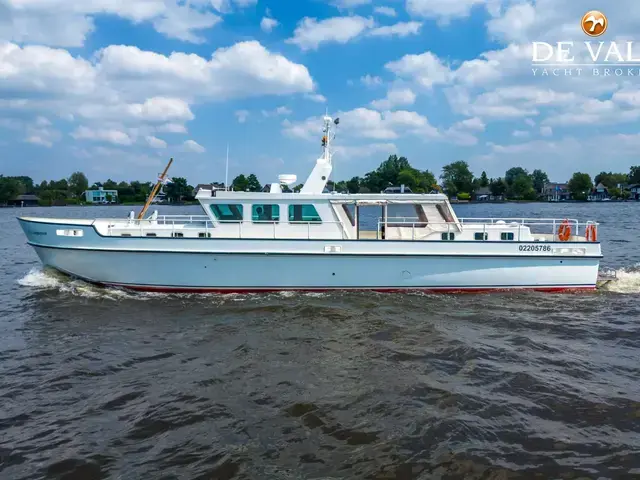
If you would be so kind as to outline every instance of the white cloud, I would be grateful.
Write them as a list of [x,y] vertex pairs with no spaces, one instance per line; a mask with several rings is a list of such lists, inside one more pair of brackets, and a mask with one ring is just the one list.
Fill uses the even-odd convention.
[[235,112],[235,113],[238,123],[245,123],[248,118],[249,118],[250,114],[250,112],[246,110],[239,110]]
[[183,143],[183,147],[188,151],[198,153],[203,153],[207,150],[206,149],[193,140],[188,140]]
[[261,28],[264,32],[269,33],[277,26],[280,25],[278,21],[272,18],[268,17],[263,17],[260,24]]
[[[344,133],[343,137],[356,137],[380,140],[391,140],[406,135],[414,135],[424,138],[435,138],[440,135],[437,129],[431,126],[427,118],[415,112],[406,111],[380,112],[364,108],[358,108],[347,112],[338,112],[335,116],[340,118]],[[311,117],[301,122],[292,122],[287,120],[283,121],[283,132],[288,136],[313,140],[317,138],[322,121],[321,117]]]
[[315,93],[311,94],[309,93],[304,95],[307,99],[317,103],[326,103],[327,100],[326,97],[320,94]]
[[528,131],[516,130],[512,132],[513,137],[518,138],[526,138],[530,136],[530,134]]
[[[139,85],[147,91],[151,88],[163,93],[175,95],[184,94],[221,99],[272,94],[310,93],[315,87],[306,67],[292,62],[280,55],[270,52],[256,41],[239,42],[231,47],[216,50],[209,61],[195,54],[173,53],[168,56],[140,50],[136,47],[110,46],[103,50],[100,56],[100,70],[114,82],[119,82],[119,86],[132,90]],[[138,81],[131,84],[131,77]]]
[[452,77],[452,73],[449,67],[444,64],[438,57],[431,52],[426,52],[419,55],[406,55],[400,59],[386,64],[384,67],[402,78],[410,78],[414,80],[423,87],[430,88],[435,85],[448,83]]
[[445,20],[457,17],[465,17],[469,15],[471,10],[474,6],[484,4],[488,0],[406,0],[406,9],[412,15]]
[[187,130],[185,126],[181,124],[171,123],[167,123],[156,127],[156,131],[160,132],[173,133],[187,133]]
[[540,134],[543,136],[548,137],[553,135],[553,131],[551,127],[547,126],[543,126],[541,127],[540,128]]
[[53,146],[53,143],[49,140],[38,135],[29,135],[25,140],[25,142],[50,148]]
[[463,129],[473,130],[478,131],[484,131],[487,125],[478,117],[471,118],[466,119],[457,123],[456,127]]
[[422,26],[421,22],[410,21],[412,22],[401,22],[393,25],[374,28],[369,31],[366,35],[373,36],[394,36],[405,37],[409,35],[414,35],[419,33]]
[[357,37],[374,25],[373,20],[358,16],[349,16],[345,17],[335,17],[329,18],[319,21],[317,19],[306,17],[300,21],[294,32],[294,36],[285,42],[295,44],[303,50],[314,50],[318,48],[320,44],[330,42],[344,44]]
[[165,141],[154,136],[146,136],[145,139],[147,143],[151,148],[160,149],[164,149],[167,147],[167,143]]
[[348,9],[370,4],[373,0],[332,0],[333,5],[341,9]]
[[205,38],[195,32],[211,28],[222,21],[221,17],[209,12],[201,12],[193,9],[187,6],[174,5],[168,8],[164,16],[154,20],[153,24],[156,30],[170,38],[175,38],[187,42],[199,44],[205,42]]
[[386,110],[391,109],[397,106],[405,106],[414,104],[417,95],[409,88],[399,88],[397,89],[393,89],[388,92],[386,98],[371,102],[372,107],[379,110]]
[[92,129],[84,126],[80,126],[70,135],[77,140],[84,140],[104,142],[120,145],[128,146],[134,143],[130,136],[126,133],[122,131],[114,129]]
[[368,143],[364,145],[339,145],[335,147],[334,152],[341,159],[347,160],[354,158],[369,157],[380,153],[389,154],[397,153],[399,148],[393,143]]
[[271,111],[262,110],[262,115],[265,117],[269,117],[280,116],[282,115],[287,116],[294,112],[287,107],[285,106],[281,106]]
[[391,7],[384,6],[374,7],[374,13],[381,15],[392,17],[396,17],[397,14],[395,9]]
[[[174,38],[190,42],[201,43],[204,39],[195,32],[211,28],[221,21],[220,17],[210,11],[211,6],[221,2],[206,2],[194,0],[185,4],[176,0],[130,0],[124,1],[90,0],[77,1],[71,0],[4,0],[0,24],[0,37],[22,43],[37,43],[55,46],[78,47],[83,45],[87,37],[94,29],[94,18],[100,15],[112,15],[129,20],[134,23],[150,22],[158,32]],[[236,4],[247,3],[247,0],[236,0]]]
[[377,76],[372,76],[368,74],[360,78],[360,83],[368,87],[372,87],[379,86],[383,84],[381,77]]
[[36,119],[36,125],[42,127],[50,126],[52,124],[51,123],[47,118],[42,116],[38,116]]
[[[270,52],[257,42],[244,42],[214,51],[209,61],[195,54],[174,53],[168,56],[125,46],[110,46],[96,53],[90,61],[72,55],[65,50],[39,46],[19,46],[12,43],[0,43],[0,108],[9,116],[14,114],[40,116],[40,126],[44,128],[47,117],[54,116],[71,122],[81,118],[84,124],[72,133],[76,139],[108,142],[126,146],[134,145],[136,141],[157,132],[186,133],[185,123],[195,118],[191,105],[204,102],[263,95],[313,94],[315,86],[306,67],[289,61],[281,55]],[[28,134],[32,141],[42,140],[51,144],[52,139],[40,135]]]

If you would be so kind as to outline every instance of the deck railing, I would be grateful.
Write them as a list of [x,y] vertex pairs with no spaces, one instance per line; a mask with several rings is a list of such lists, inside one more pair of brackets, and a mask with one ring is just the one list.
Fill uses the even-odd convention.
[[416,240],[416,232],[424,231],[425,227],[440,227],[445,226],[446,230],[435,230],[444,233],[450,233],[459,232],[461,227],[476,225],[482,225],[482,230],[472,230],[483,234],[483,238],[487,237],[487,227],[498,225],[505,228],[504,232],[512,232],[516,229],[514,241],[522,241],[522,231],[527,232],[533,235],[540,235],[551,236],[551,241],[559,241],[559,229],[561,225],[568,224],[571,232],[571,241],[585,242],[589,240],[580,234],[585,235],[588,227],[592,227],[597,238],[598,223],[593,221],[580,222],[576,219],[530,218],[459,218],[457,222],[431,222],[415,217],[388,217],[385,221],[384,217],[378,219],[377,239],[382,236],[382,231],[391,227],[412,228],[412,240]]
[[[100,221],[108,222],[108,236],[119,236],[133,234],[144,237],[155,234],[169,234],[174,237],[196,232],[201,233],[208,238],[217,229],[216,225],[238,225],[235,236],[227,229],[217,238],[271,238],[275,239],[302,238],[318,240],[331,239],[331,230],[320,228],[329,225],[339,225],[340,236],[343,240],[349,238],[345,225],[338,221],[324,221],[320,222],[306,221],[297,222],[289,221],[254,221],[248,220],[236,221],[230,220],[213,222],[207,215],[169,215],[139,220],[131,219],[114,222],[113,219]],[[571,227],[571,241],[587,241],[584,235],[591,225],[597,238],[598,223],[592,221],[580,222],[574,219],[530,218],[461,218],[456,222],[431,222],[415,217],[390,217],[377,219],[376,239],[383,239],[388,229],[394,227],[411,228],[411,239],[416,240],[424,236],[419,234],[429,227],[435,227],[432,231],[440,233],[455,233],[467,226],[474,232],[482,232],[485,239],[488,232],[497,230],[489,227],[499,225],[504,228],[503,232],[513,232],[515,241],[530,240],[523,237],[523,231],[539,237],[543,236],[548,241],[559,241],[558,228],[564,223]],[[291,230],[291,226],[306,226],[306,229]],[[472,228],[481,225],[482,229]],[[289,230],[288,235],[282,229]]]

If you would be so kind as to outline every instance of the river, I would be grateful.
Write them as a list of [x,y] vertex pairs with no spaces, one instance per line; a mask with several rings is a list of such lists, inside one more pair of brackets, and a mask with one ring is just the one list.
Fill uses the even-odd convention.
[[[461,217],[564,217],[599,220],[605,270],[615,270],[620,280],[605,290],[586,294],[505,293],[478,295],[445,295],[361,293],[226,295],[160,295],[104,290],[42,270],[37,257],[26,241],[14,216],[84,217],[127,216],[128,207],[0,208],[0,479],[35,479],[373,479],[640,478],[640,203],[568,204],[531,204],[454,205]],[[160,214],[198,213],[199,207],[161,207]]]

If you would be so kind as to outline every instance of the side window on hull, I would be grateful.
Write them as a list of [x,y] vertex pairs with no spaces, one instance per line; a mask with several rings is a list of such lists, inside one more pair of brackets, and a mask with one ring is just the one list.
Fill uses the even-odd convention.
[[322,220],[317,211],[314,205],[290,205],[288,209],[289,222],[312,223],[322,223]]
[[278,205],[265,204],[267,205],[252,205],[252,222],[279,222],[280,218],[280,209]]
[[212,204],[211,209],[214,215],[219,221],[226,222],[242,222],[243,218],[243,206],[240,204]]

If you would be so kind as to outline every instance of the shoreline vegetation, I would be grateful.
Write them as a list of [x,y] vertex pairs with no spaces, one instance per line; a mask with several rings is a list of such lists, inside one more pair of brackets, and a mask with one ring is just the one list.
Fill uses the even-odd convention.
[[[600,172],[593,180],[588,173],[575,172],[569,181],[561,183],[551,183],[546,172],[537,169],[530,173],[522,167],[513,167],[506,171],[503,177],[491,178],[483,171],[479,177],[475,176],[466,161],[457,161],[444,166],[438,179],[430,170],[422,171],[412,167],[407,158],[391,155],[376,169],[362,176],[336,182],[330,180],[327,184],[328,191],[337,191],[343,193],[364,193],[381,192],[389,187],[403,185],[415,193],[444,193],[448,195],[452,203],[525,203],[548,202],[553,195],[563,202],[580,202],[595,198],[621,201],[628,200],[633,196],[630,186],[640,185],[640,166],[631,166],[629,173]],[[153,182],[116,182],[110,179],[90,185],[86,175],[81,172],[74,172],[70,177],[60,180],[43,181],[38,185],[28,176],[0,176],[0,206],[38,205],[43,206],[84,205],[105,205],[87,202],[85,196],[86,190],[97,190],[116,191],[117,195],[106,194],[107,204],[134,206],[143,205],[153,189]],[[194,199],[197,191],[184,177],[174,177],[162,190],[158,204],[186,205],[199,203]],[[234,178],[230,186],[235,191],[261,191],[265,189],[255,174],[241,175]],[[205,185],[221,189],[226,188],[223,182],[214,182]],[[284,191],[299,192],[304,184],[300,184]],[[19,199],[24,196],[29,197],[28,202]]]

